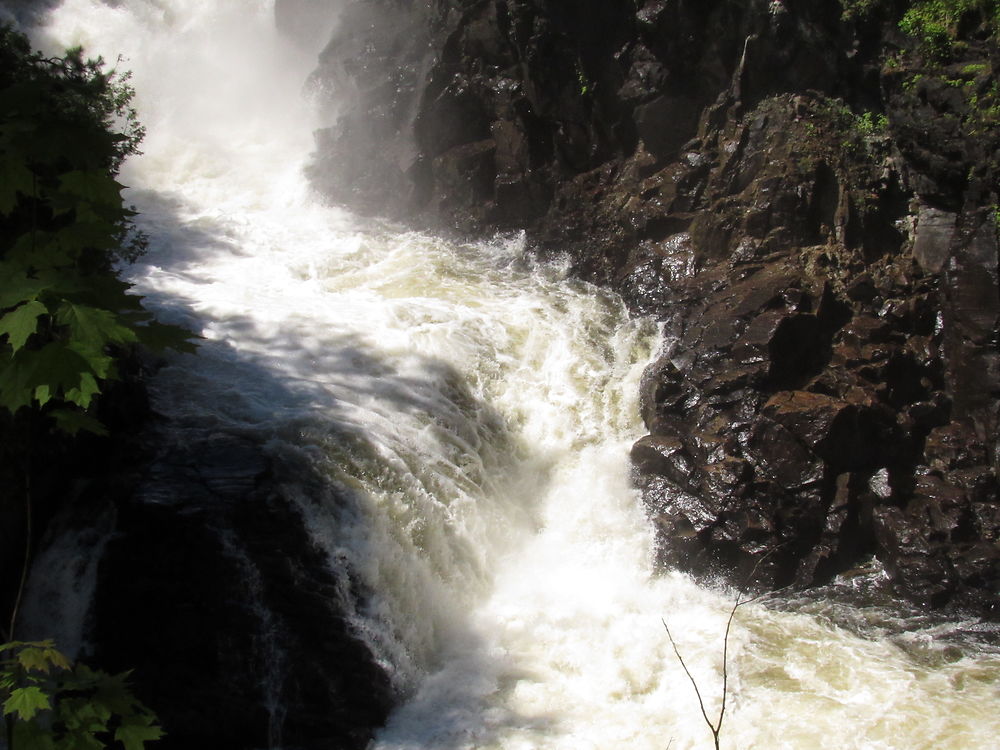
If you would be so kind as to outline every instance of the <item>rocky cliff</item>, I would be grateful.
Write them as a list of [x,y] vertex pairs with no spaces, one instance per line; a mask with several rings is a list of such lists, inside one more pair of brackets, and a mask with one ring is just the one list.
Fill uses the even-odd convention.
[[584,4],[539,0],[355,0],[347,5],[314,78],[341,108],[337,125],[319,135],[313,182],[336,203],[468,235],[525,228],[538,251],[567,252],[580,276],[616,287],[639,311],[666,320],[670,344],[643,379],[643,417],[650,433],[633,446],[634,474],[660,538],[663,564],[742,579],[752,571],[764,586],[822,583],[875,555],[883,563],[900,595],[931,605],[956,605],[1000,617],[1000,502],[998,498],[998,258],[997,225],[1000,100],[994,3],[966,4],[942,30],[898,24],[912,2],[802,0],[597,0]]
[[288,487],[307,487],[315,502],[339,502],[318,471],[302,458],[271,456],[256,438],[221,429],[183,428],[163,420],[150,420],[141,439],[147,450],[129,494],[114,505],[112,534],[103,547],[89,620],[93,659],[110,671],[134,670],[132,680],[143,701],[154,707],[166,732],[159,747],[184,749],[286,747],[304,750],[365,748],[397,698],[387,675],[350,623],[352,612],[365,601],[361,587],[331,566],[328,556],[310,534]]

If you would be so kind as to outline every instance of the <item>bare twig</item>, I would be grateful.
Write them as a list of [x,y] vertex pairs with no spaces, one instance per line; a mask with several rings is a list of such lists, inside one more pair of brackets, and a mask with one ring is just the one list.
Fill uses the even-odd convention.
[[24,480],[24,508],[25,530],[24,552],[22,562],[22,567],[18,582],[15,599],[10,615],[9,626],[5,635],[7,640],[11,642],[15,637],[16,625],[22,602],[33,557],[33,537],[34,533],[33,522],[31,465],[33,438],[33,429],[29,421],[24,446],[24,457],[20,462]]
[[[697,682],[692,675],[687,666],[674,640],[668,625],[665,620],[661,618],[672,647],[675,654],[685,672],[695,691],[701,712],[705,722],[712,733],[716,750],[719,750],[719,735],[725,708],[724,702],[720,713],[718,723],[713,723],[709,718]],[[724,663],[723,672],[725,676],[726,669]],[[722,693],[725,695],[725,686]]]
[[13,640],[15,633],[15,628],[24,593],[32,559],[32,538],[33,534],[32,511],[30,488],[30,478],[26,478],[25,509],[25,546],[21,573],[19,578],[15,601],[12,609],[8,633],[8,640]]
[[694,689],[702,715],[713,736],[715,749],[720,750],[720,734],[725,714],[728,691],[728,646],[731,629],[737,609],[741,606],[758,600],[766,596],[771,592],[766,592],[754,597],[747,599],[742,598],[760,565],[774,552],[781,546],[771,549],[757,560],[744,585],[737,593],[736,598],[728,617],[724,635],[722,665],[722,693],[720,709],[717,720],[713,722],[709,717],[698,685],[687,666],[676,644],[665,618],[661,619],[675,654]]

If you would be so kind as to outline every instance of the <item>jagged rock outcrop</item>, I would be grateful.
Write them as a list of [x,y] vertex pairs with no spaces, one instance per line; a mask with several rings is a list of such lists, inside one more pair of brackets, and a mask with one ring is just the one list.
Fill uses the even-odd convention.
[[123,360],[122,377],[102,394],[98,413],[113,437],[55,435],[34,413],[21,412],[17,424],[0,423],[0,432],[9,436],[16,427],[21,450],[16,456],[9,440],[0,467],[11,500],[0,515],[0,601],[6,619],[15,601],[24,550],[23,486],[31,487],[33,567],[16,634],[20,638],[54,638],[69,655],[113,673],[128,671],[135,694],[155,711],[168,736],[157,743],[165,748],[211,748],[228,747],[365,748],[397,698],[388,676],[350,623],[352,609],[363,606],[365,593],[348,575],[338,573],[326,554],[310,536],[300,511],[284,488],[313,482],[312,495],[322,497],[325,482],[306,462],[269,457],[256,439],[222,430],[179,430],[151,412],[143,383],[149,373],[136,357]]
[[963,19],[964,42],[937,60],[896,26],[906,2],[868,3],[868,16],[849,16],[837,0],[606,1],[580,6],[543,0],[361,0],[350,4],[315,76],[339,93],[345,114],[320,140],[313,179],[333,200],[467,234],[525,227],[538,249],[571,253],[579,275],[617,287],[637,310],[666,319],[671,344],[643,379],[643,415],[650,432],[632,450],[637,479],[662,542],[662,562],[702,573],[724,571],[740,582],[751,570],[769,586],[820,583],[874,555],[884,563],[900,593],[921,603],[965,605],[994,618],[1000,615],[1000,571],[998,281],[998,50],[992,33],[975,15]]
[[325,551],[310,537],[299,510],[282,489],[285,482],[306,483],[315,471],[303,462],[291,465],[269,458],[254,439],[221,431],[177,430],[162,425],[145,438],[155,449],[132,495],[117,505],[113,534],[102,551],[91,621],[94,660],[110,671],[132,669],[136,694],[156,710],[167,736],[159,742],[163,748],[214,748],[225,747],[366,748],[376,727],[381,726],[396,698],[388,677],[348,620],[364,593],[332,567]]

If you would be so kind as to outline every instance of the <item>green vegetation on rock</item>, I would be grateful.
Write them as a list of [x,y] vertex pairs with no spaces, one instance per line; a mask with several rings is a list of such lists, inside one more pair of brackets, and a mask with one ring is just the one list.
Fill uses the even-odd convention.
[[982,27],[995,36],[1000,29],[1000,0],[910,0],[906,2],[893,2],[889,0],[840,0],[844,20],[868,20],[878,14],[895,22],[902,31],[917,40],[924,54],[939,59],[948,56],[967,28]]
[[905,12],[899,22],[900,30],[918,39],[924,52],[930,56],[940,58],[948,55],[960,35],[962,24],[984,25],[992,34],[996,34],[1000,26],[1000,0],[921,0],[913,3]]

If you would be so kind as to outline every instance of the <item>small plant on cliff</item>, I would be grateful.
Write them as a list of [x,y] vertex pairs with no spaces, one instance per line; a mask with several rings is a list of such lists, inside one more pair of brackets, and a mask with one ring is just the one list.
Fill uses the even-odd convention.
[[856,118],[855,125],[859,133],[866,137],[875,137],[877,138],[886,137],[888,132],[888,120],[886,115],[881,113],[874,113],[870,111],[865,111]]
[[994,35],[1000,30],[1000,0],[916,0],[906,11],[899,22],[900,29],[919,40],[923,52],[929,57],[938,59],[948,56],[959,37],[962,24],[971,20],[983,25]]
[[883,10],[888,3],[888,0],[840,0],[842,11],[842,17],[846,20],[865,20],[878,11]]
[[911,0],[901,3],[890,0],[840,0],[843,20],[868,22],[877,15],[897,23],[902,31],[918,40],[922,53],[933,60],[947,57],[955,47],[963,31],[963,25],[981,25],[994,35],[1000,31],[1000,0]]
[[126,682],[128,674],[110,675],[79,664],[73,666],[51,641],[11,643],[0,644],[0,717],[8,750],[101,750],[118,742],[127,750],[143,750],[146,742],[159,739],[163,734],[153,713],[134,697]]

